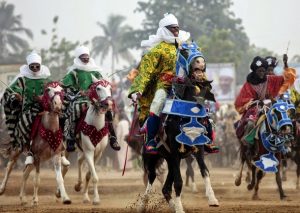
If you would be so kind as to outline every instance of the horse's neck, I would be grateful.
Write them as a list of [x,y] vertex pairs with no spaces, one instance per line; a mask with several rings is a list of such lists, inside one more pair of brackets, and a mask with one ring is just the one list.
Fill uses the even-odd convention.
[[41,121],[43,126],[47,129],[54,131],[57,131],[59,128],[59,117],[57,113],[51,112],[44,112],[42,116],[42,117]]
[[98,130],[104,127],[105,123],[105,113],[99,112],[98,112],[94,109],[93,105],[91,105],[88,110],[87,112],[84,120],[87,124],[95,126],[96,129]]

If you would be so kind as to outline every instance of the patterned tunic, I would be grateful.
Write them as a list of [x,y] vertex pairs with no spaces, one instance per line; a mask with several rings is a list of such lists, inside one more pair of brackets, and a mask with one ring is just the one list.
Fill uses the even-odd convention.
[[[101,79],[102,77],[101,73],[97,71],[87,71],[76,69],[67,73],[67,74],[61,81],[68,94],[76,94],[81,91],[86,92],[91,84],[92,84],[92,75],[98,79]],[[66,114],[69,115],[71,114],[73,118],[71,119],[74,120],[80,118],[81,112],[84,110],[82,109],[87,107],[89,103],[88,97],[86,96],[79,96],[70,106]]]
[[165,42],[161,42],[156,46],[151,49],[146,55],[144,55],[140,64],[138,76],[135,78],[133,83],[130,88],[129,93],[129,97],[132,93],[139,92],[143,95],[139,102],[141,111],[140,116],[140,120],[144,119],[148,116],[149,110],[150,105],[153,99],[155,91],[159,89],[165,89],[167,90],[171,88],[172,79],[175,75],[176,52],[176,48],[174,44],[170,44]]
[[[45,84],[49,82],[49,79],[32,79],[25,77],[18,77],[10,86],[11,90],[6,88],[4,95],[4,108],[6,116],[6,122],[8,129],[8,131],[11,137],[11,141],[14,146],[21,146],[30,142],[30,133],[33,121],[35,117],[38,113],[42,111],[42,107],[36,98],[43,94]],[[14,97],[12,90],[22,96],[22,103],[17,102]]]

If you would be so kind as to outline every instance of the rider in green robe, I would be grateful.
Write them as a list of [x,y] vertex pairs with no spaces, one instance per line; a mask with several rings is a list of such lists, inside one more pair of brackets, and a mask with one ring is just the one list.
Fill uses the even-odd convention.
[[4,109],[6,117],[6,122],[12,145],[13,148],[22,150],[27,151],[27,156],[25,161],[25,165],[31,164],[33,163],[33,159],[31,151],[31,130],[32,124],[37,114],[43,110],[38,100],[38,96],[41,96],[43,93],[45,84],[49,82],[50,71],[47,67],[41,64],[42,61],[40,56],[34,51],[26,57],[27,64],[20,67],[20,73],[12,82],[7,88],[4,93],[3,99],[4,103]]
[[[76,124],[82,113],[89,106],[90,102],[88,98],[85,94],[89,88],[92,83],[92,76],[98,79],[104,78],[102,77],[100,68],[96,65],[93,59],[89,57],[90,53],[88,48],[84,46],[80,46],[75,50],[76,57],[74,60],[74,64],[70,67],[68,72],[62,80],[62,85],[65,89],[70,101],[66,114],[68,116],[65,127],[66,132],[67,148],[68,151],[74,151],[75,149],[76,134],[75,127],[76,129]],[[112,123],[113,119],[112,111],[108,111],[106,115],[106,120],[109,124],[110,138],[110,144],[113,149],[118,151],[120,149]]]

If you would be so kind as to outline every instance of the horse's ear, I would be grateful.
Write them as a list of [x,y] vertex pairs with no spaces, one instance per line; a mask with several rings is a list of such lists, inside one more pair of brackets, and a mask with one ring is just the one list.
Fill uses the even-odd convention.
[[175,39],[175,46],[177,50],[179,46],[179,42],[178,44],[177,39]]
[[92,77],[92,82],[94,83],[99,81],[93,74]]

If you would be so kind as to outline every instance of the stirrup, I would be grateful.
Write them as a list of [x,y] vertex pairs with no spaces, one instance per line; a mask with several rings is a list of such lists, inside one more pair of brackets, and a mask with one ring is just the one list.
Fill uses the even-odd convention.
[[157,145],[154,139],[153,139],[149,140],[149,141],[145,143],[144,148],[146,154],[158,154],[158,150],[156,146]]
[[66,157],[65,156],[61,156],[61,164],[64,166],[69,166],[70,164],[70,163]]

